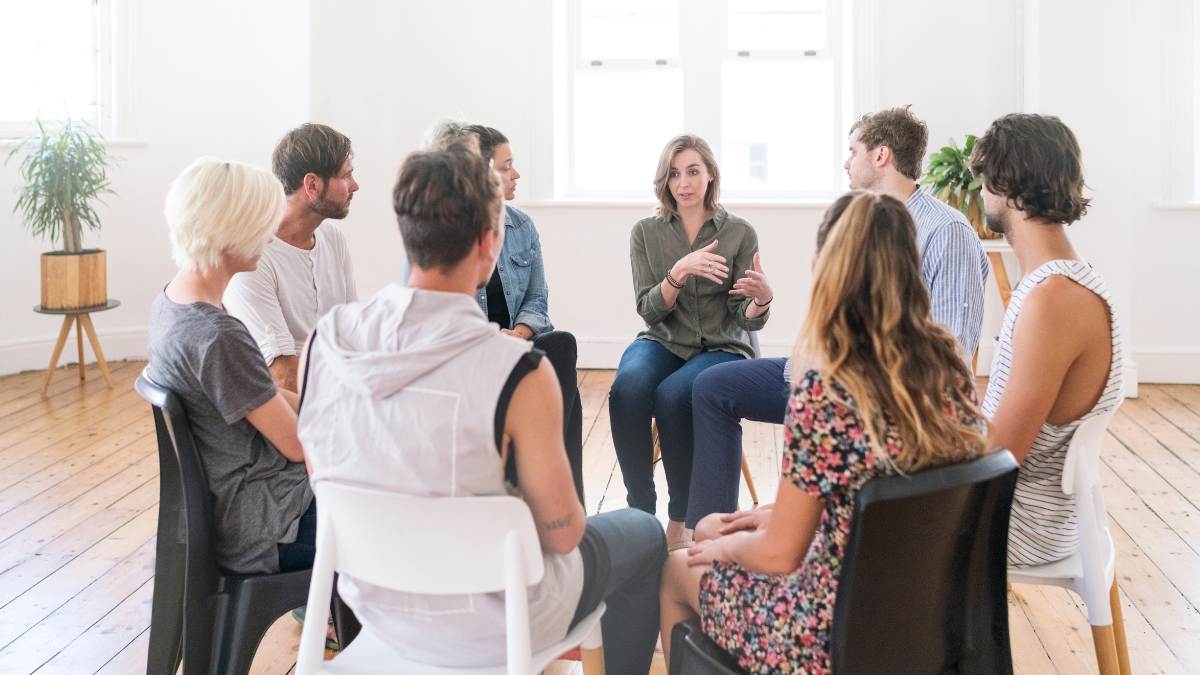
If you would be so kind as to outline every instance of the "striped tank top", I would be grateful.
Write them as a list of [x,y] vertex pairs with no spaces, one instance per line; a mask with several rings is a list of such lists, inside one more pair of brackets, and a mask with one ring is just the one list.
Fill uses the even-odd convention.
[[1062,492],[1062,474],[1067,450],[1074,432],[1081,422],[1094,416],[1111,414],[1123,399],[1122,367],[1123,355],[1121,332],[1110,295],[1101,277],[1088,263],[1076,260],[1053,260],[1042,265],[1023,278],[1013,292],[1005,315],[990,369],[990,379],[982,410],[988,418],[993,418],[1006,387],[1013,359],[1012,346],[1013,330],[1028,292],[1053,275],[1064,276],[1083,286],[1104,300],[1109,310],[1112,347],[1111,365],[1103,392],[1094,407],[1080,418],[1060,427],[1044,422],[1020,469],[1012,506],[1008,547],[1008,563],[1020,567],[1044,564],[1066,558],[1075,552],[1078,542],[1078,531],[1073,497]]

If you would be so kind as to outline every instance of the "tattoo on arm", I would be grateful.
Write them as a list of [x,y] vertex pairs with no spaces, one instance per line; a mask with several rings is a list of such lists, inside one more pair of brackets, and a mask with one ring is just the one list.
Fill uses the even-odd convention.
[[573,517],[570,513],[566,516],[546,522],[544,526],[546,530],[552,530],[561,529],[567,527],[572,523]]

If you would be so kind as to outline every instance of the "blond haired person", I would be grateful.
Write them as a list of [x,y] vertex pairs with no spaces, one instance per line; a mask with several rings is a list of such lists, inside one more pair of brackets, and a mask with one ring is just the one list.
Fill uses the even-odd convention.
[[764,327],[774,295],[759,263],[757,234],[746,220],[729,213],[719,202],[720,172],[709,145],[697,136],[685,134],[670,140],[661,154],[654,185],[660,205],[657,214],[633,225],[630,252],[636,308],[646,326],[623,354],[609,397],[612,435],[630,506],[654,514],[657,500],[652,473],[651,416],[657,420],[669,493],[667,538],[671,549],[688,545],[691,535],[684,527],[692,469],[692,383],[708,367],[754,356],[748,333]]
[[201,158],[182,172],[173,182],[167,195],[165,213],[178,272],[152,303],[149,325],[149,363],[144,374],[153,382],[174,392],[184,403],[214,500],[217,564],[234,573],[263,573],[312,567],[315,534],[315,506],[297,433],[296,399],[277,390],[259,348],[242,322],[225,312],[221,302],[233,274],[254,270],[264,248],[277,228],[286,206],[282,183],[269,172],[235,162]]
[[664,569],[661,616],[664,637],[675,623],[700,614],[703,630],[750,672],[828,673],[830,669],[830,635],[837,580],[858,490],[871,478],[899,471],[912,472],[973,457],[985,448],[973,379],[960,355],[953,334],[929,318],[929,295],[923,283],[913,221],[902,202],[886,195],[864,194],[855,197],[835,225],[817,260],[810,309],[795,350],[796,363],[816,364],[814,369],[794,372],[785,425],[785,447],[777,502],[761,526],[712,539],[671,555]]

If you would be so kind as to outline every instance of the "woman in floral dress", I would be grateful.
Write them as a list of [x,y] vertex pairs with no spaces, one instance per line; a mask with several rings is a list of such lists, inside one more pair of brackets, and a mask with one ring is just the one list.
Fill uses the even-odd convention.
[[904,205],[891,197],[864,193],[853,197],[835,224],[817,260],[810,309],[794,352],[793,387],[785,422],[785,449],[776,504],[771,507],[717,517],[720,535],[670,555],[663,574],[661,623],[666,650],[672,625],[699,614],[703,631],[751,673],[826,673],[830,671],[830,632],[840,572],[857,492],[871,478],[898,472],[911,472],[973,458],[984,450],[983,421],[977,407],[974,380],[950,332],[929,318],[929,299],[920,272],[914,225]]

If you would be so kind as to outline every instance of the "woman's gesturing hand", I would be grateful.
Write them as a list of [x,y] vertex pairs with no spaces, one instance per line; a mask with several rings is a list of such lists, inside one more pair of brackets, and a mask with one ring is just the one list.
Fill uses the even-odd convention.
[[773,293],[766,275],[763,271],[759,254],[755,253],[753,260],[753,270],[746,270],[746,275],[735,282],[728,294],[750,297],[761,307],[766,305],[773,300]]
[[676,262],[670,272],[671,277],[679,284],[684,283],[692,275],[700,276],[720,285],[728,278],[729,270],[723,257],[713,252],[719,242],[715,240],[708,245],[683,257]]

